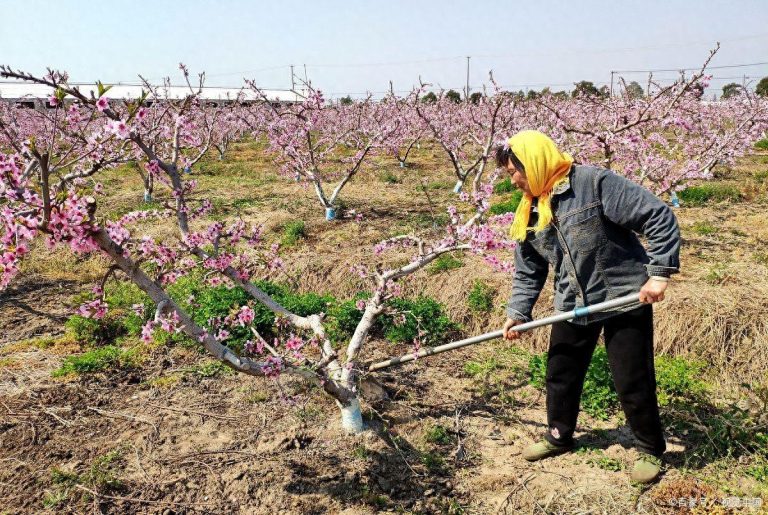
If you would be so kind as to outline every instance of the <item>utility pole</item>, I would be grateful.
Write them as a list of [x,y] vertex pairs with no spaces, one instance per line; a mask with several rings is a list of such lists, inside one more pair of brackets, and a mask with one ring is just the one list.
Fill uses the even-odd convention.
[[469,98],[470,88],[469,84],[470,64],[470,55],[465,58],[467,59],[466,78],[465,100],[465,102],[469,102]]
[[610,93],[610,97],[613,97],[614,79],[614,77],[615,71],[611,71]]
[[307,70],[306,64],[303,65],[304,69],[305,83],[305,87],[309,87],[309,83],[308,79]]
[[294,65],[292,64],[290,65],[291,75],[291,90],[294,91],[295,91],[295,84]]

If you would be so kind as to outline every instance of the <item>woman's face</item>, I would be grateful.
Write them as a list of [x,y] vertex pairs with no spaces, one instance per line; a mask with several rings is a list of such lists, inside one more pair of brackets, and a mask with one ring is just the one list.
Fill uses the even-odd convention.
[[510,159],[507,164],[506,169],[511,178],[511,182],[518,188],[528,195],[532,194],[526,177],[524,173],[516,168],[512,163]]

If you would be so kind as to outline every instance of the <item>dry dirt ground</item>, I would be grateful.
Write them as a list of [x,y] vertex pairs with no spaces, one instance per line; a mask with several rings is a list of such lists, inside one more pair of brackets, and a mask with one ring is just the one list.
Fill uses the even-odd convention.
[[[7,513],[41,513],[49,501],[66,492],[68,497],[49,511],[59,513],[101,512],[118,513],[368,513],[391,511],[426,513],[509,513],[530,512],[565,513],[588,507],[593,513],[652,512],[664,508],[652,491],[682,480],[673,465],[660,484],[647,491],[629,484],[626,470],[611,471],[587,464],[587,456],[574,454],[531,465],[520,457],[521,449],[540,434],[545,423],[542,394],[529,386],[511,383],[504,393],[460,372],[464,361],[479,356],[468,351],[434,361],[429,367],[418,363],[380,378],[390,400],[365,403],[368,431],[357,437],[339,437],[338,411],[317,392],[289,382],[279,386],[262,379],[230,375],[207,378],[181,372],[201,358],[171,349],[161,349],[153,355],[155,365],[136,371],[61,380],[46,375],[62,360],[55,349],[13,353],[19,366],[3,369],[0,396],[3,418],[0,424],[0,498]],[[635,456],[628,429],[613,421],[605,423],[582,414],[581,444],[599,450],[627,469]],[[83,485],[69,487],[56,479],[54,470],[82,474],[96,469],[97,477]],[[670,435],[669,462],[680,461],[686,443]],[[427,436],[434,426],[446,427],[448,436],[436,442]]]
[[[86,290],[101,270],[98,260],[71,264],[67,255],[41,253],[0,299],[0,514],[33,513],[448,513],[727,513],[715,501],[731,494],[768,490],[750,478],[730,477],[727,471],[686,468],[687,436],[668,429],[667,471],[659,483],[645,488],[630,485],[628,472],[636,455],[629,430],[619,415],[604,421],[580,415],[580,451],[529,465],[520,455],[522,448],[539,437],[546,421],[543,393],[527,384],[525,355],[503,342],[411,364],[376,376],[388,398],[368,397],[363,406],[368,430],[356,437],[340,436],[338,409],[318,391],[300,383],[203,372],[209,359],[187,349],[159,346],[148,350],[143,367],[77,377],[52,378],[65,356],[82,349],[60,336],[77,294]],[[724,382],[760,378],[766,369],[753,361],[767,352],[759,319],[768,307],[761,296],[768,290],[765,183],[757,180],[747,204],[678,210],[686,243],[683,254],[688,264],[667,309],[661,311],[660,349],[669,354],[709,353],[722,367]],[[400,184],[380,179],[378,168],[348,191],[347,198],[371,223],[323,223],[310,190],[292,198],[296,186],[275,179],[270,165],[259,162],[255,181],[265,187],[242,199],[226,197],[222,209],[238,204],[237,213],[278,230],[284,221],[299,217],[307,220],[307,240],[290,250],[298,290],[330,291],[342,298],[359,287],[349,280],[348,267],[388,231],[421,223],[431,214],[430,202],[444,202],[452,184],[444,168],[432,180],[434,199],[408,197],[409,176],[388,164],[393,174],[403,173]],[[477,277],[499,286],[497,302],[503,303],[510,281],[466,262],[461,270],[430,276],[406,290],[436,296],[470,334],[498,326],[500,311],[483,320],[469,314],[463,296]],[[230,196],[239,177],[238,164],[254,162],[253,147],[242,146],[221,167],[233,166],[223,190],[218,192],[202,177],[201,183],[211,196]],[[729,348],[701,350],[679,326],[702,338],[726,338]],[[370,361],[409,350],[374,340],[368,355]],[[469,375],[463,365],[469,360],[501,364],[487,374]],[[703,235],[689,228],[702,221],[727,227],[727,233]],[[696,317],[719,301],[720,317],[696,323]],[[528,341],[529,349],[540,350],[547,344],[545,331]],[[679,506],[680,497],[711,500],[692,509]],[[129,187],[122,197],[111,200],[116,209],[135,201]],[[415,168],[426,167],[435,156],[424,152],[414,160]],[[768,169],[764,155],[744,166]],[[724,290],[745,300],[728,304]],[[697,298],[710,299],[710,304],[693,306]],[[547,312],[546,295],[538,312]],[[742,184],[738,175],[723,178]]]

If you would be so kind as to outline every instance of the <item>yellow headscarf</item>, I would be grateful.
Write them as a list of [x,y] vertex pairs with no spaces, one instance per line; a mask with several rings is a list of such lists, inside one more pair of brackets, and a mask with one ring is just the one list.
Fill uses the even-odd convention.
[[527,233],[533,197],[538,197],[538,222],[533,231],[538,232],[546,228],[550,223],[553,216],[550,201],[553,188],[565,179],[574,161],[569,154],[560,152],[555,143],[546,135],[538,131],[526,130],[518,133],[511,137],[507,142],[511,150],[524,166],[527,180],[532,194],[525,193],[516,211],[514,221],[510,229],[510,236],[513,240],[524,241]]

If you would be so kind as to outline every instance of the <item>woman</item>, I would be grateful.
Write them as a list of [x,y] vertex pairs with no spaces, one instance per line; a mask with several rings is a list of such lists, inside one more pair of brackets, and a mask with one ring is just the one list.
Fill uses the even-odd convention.
[[[524,459],[534,461],[572,450],[581,393],[586,372],[599,336],[603,331],[610,366],[619,400],[635,437],[640,456],[631,473],[631,480],[641,483],[654,481],[661,472],[661,457],[666,447],[659,415],[653,357],[653,316],[651,304],[663,300],[670,276],[678,271],[680,238],[678,225],[671,209],[646,189],[606,169],[574,164],[570,155],[560,152],[550,138],[538,131],[522,131],[497,149],[496,162],[508,171],[514,184],[524,192],[510,231],[516,241],[514,282],[503,329],[506,340],[515,340],[521,336],[514,326],[531,320],[532,309],[547,278],[549,266],[554,267],[555,311],[565,312],[640,291],[640,304],[590,316],[586,319],[552,324],[548,355],[546,382],[548,430],[543,440],[526,448],[523,452]],[[646,236],[648,249],[641,244],[636,233]]]

